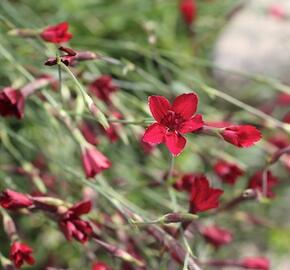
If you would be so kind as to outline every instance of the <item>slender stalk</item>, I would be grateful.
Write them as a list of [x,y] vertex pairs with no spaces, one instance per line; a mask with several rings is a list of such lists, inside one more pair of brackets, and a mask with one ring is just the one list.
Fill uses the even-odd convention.
[[100,123],[100,124],[104,126],[104,128],[108,128],[109,126],[108,122],[105,115],[100,110],[95,104],[93,100],[87,93],[84,88],[72,72],[65,64],[60,61],[60,58],[58,58],[58,65],[62,68],[68,73],[75,83],[81,94],[88,108],[88,110],[96,116]]
[[174,162],[175,160],[173,155],[170,156],[170,161],[169,166],[168,173],[165,181],[168,187],[168,191],[170,199],[171,199],[171,204],[172,202],[174,212],[177,212],[178,210],[178,206],[175,192],[171,185],[173,183],[171,183],[174,167]]

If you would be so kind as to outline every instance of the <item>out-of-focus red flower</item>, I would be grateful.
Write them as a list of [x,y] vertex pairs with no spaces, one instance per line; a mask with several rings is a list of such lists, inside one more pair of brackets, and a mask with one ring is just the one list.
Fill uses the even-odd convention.
[[[77,54],[77,52],[70,48],[66,47],[61,47],[58,49],[66,54],[60,55],[60,61],[67,66],[73,66],[75,63],[76,58]],[[48,66],[58,65],[57,64],[57,58],[55,57],[50,57],[44,64]]]
[[220,132],[225,141],[226,141],[238,147],[248,147],[252,146],[260,140],[262,136],[260,131],[255,127],[250,125],[237,125],[233,126],[230,126],[225,128]]
[[190,25],[196,19],[197,13],[197,5],[195,0],[180,0],[180,2],[179,6],[180,12],[186,24]]
[[[119,123],[115,122],[111,122],[108,128],[105,128],[101,127],[109,141],[113,143],[117,141],[119,138],[119,132],[121,128],[121,126]],[[121,120],[123,117],[121,113],[117,111],[113,111],[110,115],[117,120]]]
[[108,158],[95,148],[85,148],[82,153],[82,162],[84,171],[87,178],[92,178],[99,173],[111,167],[112,164]]
[[238,177],[242,175],[243,175],[243,171],[235,164],[230,163],[223,160],[219,160],[214,166],[214,170],[216,174],[220,177],[223,182],[227,183],[232,185],[236,183]]
[[23,118],[24,114],[25,102],[25,98],[23,94],[19,91],[10,87],[5,87],[0,93],[0,115],[5,117],[8,116],[14,116],[18,118],[19,119]]
[[20,268],[25,262],[30,265],[31,265],[35,264],[35,260],[32,255],[33,250],[27,245],[23,243],[18,242],[14,242],[11,247],[10,250],[10,260],[12,261],[16,268]]
[[261,257],[250,257],[243,259],[240,265],[244,268],[247,269],[264,270],[269,270],[270,268],[270,261],[267,259],[269,258]]
[[[249,181],[248,188],[254,189],[259,191],[260,192],[264,191],[263,190],[263,173],[260,171],[258,171],[251,177]],[[274,197],[274,194],[272,190],[278,183],[279,181],[272,173],[271,171],[267,171],[267,197],[272,198]]]
[[283,118],[283,122],[286,123],[290,124],[290,111],[287,113],[286,114]]
[[82,133],[87,142],[93,145],[97,145],[99,143],[95,130],[91,124],[83,120],[79,126],[80,130]]
[[183,175],[178,179],[177,180],[173,185],[174,188],[179,191],[184,191],[191,192],[191,189],[194,183],[195,179],[195,177],[200,177],[196,175],[191,173],[188,173]]
[[190,212],[194,213],[201,212],[216,208],[219,206],[219,197],[223,194],[223,190],[210,187],[208,179],[204,176],[200,176],[202,177],[196,177],[193,185],[191,189],[190,198]]
[[154,123],[147,128],[143,136],[143,141],[149,143],[156,144],[165,143],[169,151],[175,156],[181,153],[185,146],[186,140],[182,135],[188,133],[195,131],[203,126],[202,116],[198,114],[194,115],[197,109],[198,99],[197,95],[193,93],[186,94],[182,94],[175,99],[172,105],[169,102],[164,96],[150,96],[148,100],[151,113],[154,118],[157,122]]
[[91,201],[83,201],[76,204],[70,208],[63,214],[60,217],[59,224],[60,228],[69,242],[70,241],[74,238],[78,241],[82,243],[86,242],[93,231],[91,226],[88,222],[81,219],[80,216],[86,214],[90,212],[92,206]]
[[89,85],[89,90],[100,99],[103,101],[107,103],[110,103],[112,93],[116,92],[118,88],[114,83],[111,76],[107,75],[103,75],[99,77]]
[[112,123],[111,123],[108,128],[104,129],[105,134],[107,138],[108,138],[111,143],[113,143],[117,141],[118,141],[119,137],[117,130],[117,128],[116,124]]
[[0,205],[4,208],[8,209],[13,210],[21,208],[25,208],[30,206],[33,205],[33,202],[27,195],[13,191],[9,189],[6,189],[5,191],[0,194]]
[[281,93],[277,98],[277,104],[281,106],[289,106],[290,104],[290,94],[285,93]]
[[290,145],[290,140],[286,134],[282,133],[276,133],[276,134],[268,139],[269,142],[274,145],[278,148],[281,149],[286,147]]
[[285,18],[286,14],[285,10],[282,5],[278,4],[272,4],[269,8],[268,12],[270,16],[271,16],[277,19],[281,19]]
[[71,33],[68,32],[69,25],[67,22],[63,22],[56,25],[50,26],[49,26],[42,31],[40,35],[42,39],[48,42],[55,43],[60,43],[69,41],[72,37],[73,37]]
[[102,262],[97,262],[93,264],[92,269],[93,270],[111,270],[111,268],[106,264]]
[[232,242],[233,238],[232,233],[227,230],[221,228],[217,226],[209,226],[201,229],[201,233],[205,239],[215,247],[218,248],[223,245],[224,245],[228,244]]

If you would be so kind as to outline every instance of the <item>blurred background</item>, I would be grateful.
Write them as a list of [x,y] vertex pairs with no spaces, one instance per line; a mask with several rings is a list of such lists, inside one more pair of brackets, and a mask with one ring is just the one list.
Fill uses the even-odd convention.
[[[289,123],[285,117],[289,111],[289,101],[276,104],[280,97],[290,93],[288,86],[290,82],[290,0],[258,0],[248,1],[226,0],[197,0],[196,17],[189,26],[184,20],[177,0],[53,0],[47,1],[19,0],[0,0],[0,89],[9,86],[19,88],[40,74],[49,74],[58,77],[57,67],[43,66],[46,59],[57,54],[57,46],[38,39],[24,38],[10,34],[14,28],[39,30],[66,20],[74,37],[67,46],[77,50],[88,50],[109,58],[112,64],[102,61],[85,62],[73,68],[74,73],[80,76],[82,83],[86,85],[101,74],[110,74],[119,88],[113,98],[114,105],[127,121],[140,121],[140,125],[123,125],[119,130],[119,139],[113,143],[101,135],[99,147],[115,165],[100,177],[122,197],[152,217],[159,217],[174,209],[167,192],[162,186],[152,187],[152,183],[160,181],[168,169],[168,154],[164,145],[154,149],[150,155],[145,154],[140,144],[140,139],[147,124],[141,121],[150,119],[146,98],[153,94],[171,98],[184,92],[195,91],[199,96],[199,111],[207,122],[224,121],[255,124],[262,129],[264,141],[249,149],[239,149],[210,137],[190,135],[187,150],[176,160],[175,169],[178,173],[205,173],[215,185],[226,190],[221,201],[226,202],[237,196],[247,187],[248,179],[265,165],[270,149],[275,146],[273,139],[282,140],[289,145],[289,134],[273,125],[264,126],[264,120],[243,105],[248,104],[281,122]],[[42,107],[41,99],[34,97],[27,101],[24,120],[1,118],[0,190],[9,187],[33,193],[33,186],[27,176],[15,173],[15,167],[36,161],[40,155],[45,157],[46,169],[53,178],[49,193],[74,203],[92,190],[63,167],[82,173],[78,147],[63,126]],[[212,216],[206,214],[199,220],[204,225],[217,224],[230,230],[235,237],[230,245],[216,250],[198,236],[189,243],[195,254],[200,259],[234,259],[250,256],[265,256],[269,258],[274,270],[289,270],[290,266],[289,167],[289,161],[274,164],[272,171],[279,179],[274,198],[266,202],[245,202],[231,211]],[[21,236],[33,246],[37,264],[26,269],[45,269],[48,265],[68,269],[90,269],[92,258],[105,261],[115,269],[122,269],[120,262],[91,244],[84,247],[77,243],[67,243],[55,224],[41,213],[30,215],[14,215]],[[100,222],[105,214],[111,217],[113,225],[131,232],[143,249],[142,254],[150,264],[149,269],[183,269],[175,264],[169,268],[168,263],[158,264],[159,253],[152,239],[148,240],[142,228],[133,229],[119,220],[113,207],[101,196],[97,196],[93,217]],[[223,158],[239,164],[246,172],[234,186],[222,184],[211,168],[216,160]],[[74,82],[63,73],[63,94],[47,89],[59,104],[76,93]],[[9,242],[0,226],[0,249],[3,254],[8,254]],[[62,107],[71,114],[73,120],[77,122],[83,117],[67,103]],[[179,210],[187,210],[187,196],[178,192]],[[106,241],[119,244],[118,238],[109,234]],[[117,59],[122,64],[114,64]],[[89,250],[94,250],[92,257]],[[170,260],[168,254],[163,256]]]

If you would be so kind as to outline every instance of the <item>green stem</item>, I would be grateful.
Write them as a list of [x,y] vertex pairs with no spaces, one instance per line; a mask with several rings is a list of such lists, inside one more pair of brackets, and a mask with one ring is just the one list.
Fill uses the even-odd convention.
[[178,205],[176,196],[175,191],[171,185],[172,183],[172,179],[174,167],[174,162],[175,160],[173,155],[171,155],[170,160],[168,174],[166,178],[166,179],[165,183],[167,184],[168,192],[173,208],[173,211],[176,212],[179,210],[179,206]]
[[65,64],[60,61],[60,58],[58,58],[58,65],[62,68],[68,73],[75,83],[81,94],[87,106],[89,111],[93,113],[97,118],[99,120],[100,124],[104,126],[104,128],[108,128],[109,126],[108,122],[105,115],[100,110],[95,104],[93,100],[87,93],[84,88],[72,72]]
[[208,94],[219,97],[238,107],[239,107],[260,118],[266,121],[270,127],[273,127],[280,128],[289,133],[290,133],[290,124],[286,124],[276,119],[257,109],[239,100],[238,100],[227,94],[212,87],[210,87],[202,83],[200,85],[201,89],[208,93]]

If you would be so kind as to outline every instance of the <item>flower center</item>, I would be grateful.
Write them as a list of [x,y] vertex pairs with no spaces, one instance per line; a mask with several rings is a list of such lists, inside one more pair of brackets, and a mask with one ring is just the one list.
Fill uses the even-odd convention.
[[165,115],[161,121],[161,124],[165,125],[170,131],[178,130],[180,126],[184,121],[184,119],[178,114],[173,111],[170,111],[170,109],[166,115]]

